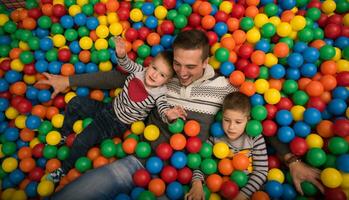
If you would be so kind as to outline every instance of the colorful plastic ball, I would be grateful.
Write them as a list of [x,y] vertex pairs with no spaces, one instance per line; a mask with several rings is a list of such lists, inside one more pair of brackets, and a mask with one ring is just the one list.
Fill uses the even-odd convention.
[[152,156],[154,157],[150,157],[146,162],[146,168],[149,172],[149,173],[153,174],[157,174],[161,171],[163,167],[163,163],[159,157]]
[[47,29],[51,27],[52,23],[52,21],[50,17],[46,16],[41,16],[38,20],[38,25],[40,28]]
[[12,172],[16,169],[18,165],[18,161],[15,158],[11,157],[7,157],[9,158],[5,158],[3,161],[1,166],[4,171],[8,173]]
[[141,10],[137,8],[133,8],[130,12],[130,19],[134,22],[138,22],[142,20],[143,18],[143,14]]
[[227,62],[223,62],[220,67],[219,70],[220,68],[220,73],[225,76],[229,76],[235,69],[235,68],[234,64],[228,61]]
[[268,181],[265,185],[265,190],[271,198],[277,198],[281,197],[283,193],[283,189],[282,184],[276,181]]
[[213,159],[207,158],[202,161],[200,165],[200,169],[201,169],[203,173],[209,175],[215,173],[217,170],[217,164]]
[[304,120],[307,124],[312,125],[318,124],[321,120],[321,112],[318,110],[314,108],[309,108],[304,111]]
[[220,62],[224,62],[228,60],[229,58],[229,54],[230,54],[228,50],[226,48],[220,47],[222,48],[218,48],[215,53],[215,58]]
[[238,194],[239,192],[239,188],[237,184],[230,180],[223,182],[222,186],[221,187],[220,192],[219,192],[222,196],[223,197],[227,199],[235,198]]
[[173,123],[170,123],[168,127],[170,132],[173,133],[181,133],[183,131],[184,127],[184,121],[181,119],[180,118],[176,119]]
[[240,21],[240,26],[242,30],[247,31],[254,27],[254,22],[252,18],[248,17],[243,17]]
[[220,137],[224,136],[224,131],[220,122],[215,122],[211,125],[210,130],[210,134],[215,137]]
[[177,178],[178,173],[177,172],[176,168],[170,165],[168,165],[164,167],[161,172],[160,176],[162,180],[166,183],[170,183],[176,180]]
[[309,164],[315,167],[318,167],[322,165],[326,162],[326,155],[324,151],[322,149],[318,148],[313,148],[309,150],[306,155],[306,159]]
[[160,135],[160,131],[158,127],[154,125],[148,125],[144,130],[144,136],[147,140],[151,141],[155,141],[159,136]]
[[175,181],[171,183],[167,186],[166,191],[166,196],[171,199],[176,200],[182,199],[184,195],[183,187],[182,186],[179,182]]
[[144,132],[145,126],[144,122],[142,121],[137,121],[133,123],[132,122],[131,128],[131,132],[138,135]]
[[291,53],[287,58],[287,62],[290,67],[292,68],[296,68],[300,67],[303,63],[304,62],[303,57],[301,54],[297,53]]
[[236,183],[239,187],[240,188],[244,187],[247,183],[248,182],[248,178],[246,174],[242,171],[236,170],[234,170],[230,177],[230,179]]
[[54,190],[54,183],[50,181],[44,180],[39,183],[37,187],[37,191],[40,196],[44,197],[48,196],[52,194]]
[[347,152],[349,148],[349,144],[348,143],[344,138],[340,137],[333,137],[329,140],[328,144],[328,148],[332,154],[339,155],[346,153]]
[[182,152],[178,151],[174,153],[171,158],[171,165],[178,169],[180,169],[184,167],[187,163],[187,158],[185,154]]
[[332,59],[335,55],[336,52],[335,51],[334,47],[330,45],[325,45],[321,47],[319,51],[320,53],[320,58],[324,60],[328,60]]
[[330,188],[336,188],[341,185],[343,179],[341,174],[337,169],[331,168],[327,168],[322,171],[320,176],[321,178],[322,183],[327,187]]
[[25,193],[26,193],[28,197],[33,197],[37,196],[37,189],[38,183],[34,182],[30,182],[25,188]]
[[269,89],[264,93],[264,97],[265,101],[269,104],[276,104],[280,101],[281,97],[281,95],[279,91],[273,88],[270,89]]
[[137,199],[142,192],[146,190],[145,189],[140,187],[134,187],[131,192],[130,197],[131,195],[131,199]]
[[137,157],[144,158],[145,158],[149,156],[151,152],[151,148],[149,144],[150,143],[143,142],[139,142],[136,147],[136,152],[135,150]]
[[282,126],[284,127],[279,128],[277,134],[278,138],[281,142],[288,143],[294,139],[295,135],[295,134],[292,128],[291,128],[287,126]]
[[49,132],[46,136],[46,138],[47,144],[52,145],[56,145],[60,142],[61,138],[61,136],[59,132],[55,131],[53,131]]
[[246,132],[249,136],[254,137],[255,137],[261,134],[262,132],[262,126],[260,122],[256,120],[251,120],[247,123],[246,128]]
[[213,29],[215,33],[219,36],[221,36],[227,33],[228,29],[227,25],[225,25],[227,24],[223,22],[219,22],[215,24],[214,29]]
[[25,123],[26,127],[32,130],[39,128],[40,124],[41,124],[41,120],[38,116],[32,115],[30,116],[28,116]]
[[146,187],[151,179],[151,177],[149,173],[146,169],[140,169],[136,171],[133,175],[133,182],[136,186],[141,187]]
[[342,99],[332,99],[329,103],[327,107],[328,110],[331,114],[336,115],[340,115],[344,114],[347,107],[347,106],[346,102]]
[[220,143],[216,143],[213,147],[213,153],[217,158],[221,159],[226,158],[229,154],[229,148],[227,144],[223,142],[218,142]]
[[261,105],[256,105],[258,106],[254,106],[251,111],[251,115],[253,119],[260,121],[264,120],[265,118],[266,120],[267,115],[267,111],[265,107]]
[[307,152],[308,148],[306,140],[302,138],[298,137],[294,138],[290,143],[290,149],[293,154],[297,156],[301,156],[305,154]]
[[75,163],[75,167],[78,171],[82,173],[90,169],[91,169],[92,165],[92,161],[89,158],[85,157],[81,157],[77,159]]
[[281,110],[277,112],[276,117],[276,121],[279,125],[286,126],[291,124],[293,120],[293,118],[291,112],[287,110]]
[[336,163],[336,168],[340,170],[345,173],[349,173],[349,154],[343,154],[338,157],[337,156]]
[[261,28],[261,36],[264,38],[270,38],[275,35],[276,31],[276,30],[275,26],[271,23],[268,23],[264,24]]

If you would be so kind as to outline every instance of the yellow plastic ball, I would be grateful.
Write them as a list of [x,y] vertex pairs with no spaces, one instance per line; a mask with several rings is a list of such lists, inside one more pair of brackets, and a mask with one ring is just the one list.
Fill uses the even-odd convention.
[[118,96],[122,91],[122,88],[116,88],[114,91],[114,96]]
[[69,102],[73,97],[77,96],[75,92],[68,92],[65,96],[64,98],[65,102],[65,103],[69,103]]
[[20,41],[19,44],[19,48],[23,50],[30,50],[29,46],[26,42]]
[[288,37],[294,40],[297,38],[298,32],[294,31],[291,31],[290,35]]
[[3,26],[9,19],[9,17],[8,16],[4,14],[0,14],[0,26]]
[[64,5],[64,0],[53,0],[53,5],[59,4]]
[[115,23],[119,21],[117,14],[118,13],[112,12],[110,13],[108,13],[107,16],[108,23],[111,24]]
[[269,22],[273,24],[274,26],[278,26],[281,22],[281,19],[279,17],[275,16],[274,16],[270,18],[269,17]]
[[221,63],[213,56],[209,58],[209,64],[216,70],[218,70],[220,66]]
[[295,17],[291,19],[290,23],[293,30],[295,31],[299,31],[303,29],[306,25],[306,21],[304,17],[300,15],[296,15]]
[[77,0],[76,3],[78,5],[82,7],[84,5],[89,3],[89,0]]
[[347,60],[341,59],[337,61],[336,60],[337,68],[337,72],[340,72],[349,71],[349,61]]
[[343,180],[341,186],[341,188],[348,189],[349,189],[349,173],[342,173],[342,176]]
[[213,147],[213,153],[217,158],[221,159],[226,158],[229,154],[230,151],[228,145],[225,143],[223,142],[220,142],[216,143]]
[[261,28],[264,24],[268,23],[269,20],[267,15],[263,13],[260,13],[256,15],[254,19],[254,23],[256,27]]
[[18,164],[18,162],[15,158],[11,157],[7,157],[9,158],[5,158],[2,162],[2,166],[1,164],[3,170],[8,173],[12,172],[13,171],[17,168]]
[[341,59],[341,51],[338,47],[334,47],[335,49],[335,55],[331,60],[337,61]]
[[282,184],[284,182],[285,178],[284,174],[283,173],[280,169],[276,168],[272,168],[274,169],[270,169],[268,172],[267,179],[268,181],[272,181],[273,180],[278,182]]
[[91,38],[86,36],[82,37],[79,41],[79,44],[82,49],[87,50],[91,48],[93,44],[93,42]]
[[81,13],[81,7],[77,5],[73,5],[69,7],[68,12],[70,16],[74,16],[80,13]]
[[29,146],[30,148],[34,148],[37,144],[41,143],[39,139],[37,138],[32,139],[29,143]]
[[64,115],[60,114],[56,114],[52,117],[51,122],[53,126],[53,127],[57,128],[61,128],[63,124],[64,119]]
[[272,104],[276,104],[280,101],[281,97],[281,95],[279,91],[273,88],[271,88],[267,90],[264,94],[264,98],[267,103]]
[[162,20],[166,18],[168,11],[164,6],[159,5],[159,6],[156,7],[154,11],[154,14],[157,19]]
[[27,84],[31,85],[35,83],[36,81],[35,75],[30,75],[24,74],[23,77],[24,82]]
[[24,68],[24,64],[19,60],[21,59],[13,59],[10,64],[10,68],[15,71],[20,72],[22,72]]
[[303,114],[305,110],[305,108],[304,107],[299,105],[296,105],[292,107],[290,111],[291,111],[292,116],[295,121],[298,121],[303,120]]
[[26,191],[20,190],[16,190],[12,195],[12,196],[11,200],[27,200],[27,196],[25,192]]
[[96,29],[96,35],[100,38],[106,38],[109,34],[109,30],[107,26],[105,25],[99,25]]
[[214,53],[215,53],[217,49],[221,47],[221,44],[217,42],[218,43],[213,44],[210,49],[211,54],[214,55]]
[[265,58],[264,65],[268,67],[272,67],[274,65],[278,63],[278,59],[275,55],[271,53],[267,53],[265,56]]
[[108,20],[107,16],[103,15],[101,15],[97,17],[98,21],[99,21],[99,25],[108,25]]
[[16,118],[17,117],[19,113],[18,112],[14,107],[11,106],[7,108],[5,112],[5,116],[9,119],[11,120]]
[[137,122],[133,122],[131,126],[131,132],[137,135],[138,135],[144,132],[145,126],[144,122],[142,121],[135,121]]
[[253,28],[249,30],[248,30],[246,34],[246,38],[248,42],[254,44],[258,42],[260,40],[261,36],[261,35],[258,29],[257,28]]
[[53,41],[54,46],[59,48],[60,47],[64,46],[66,42],[66,40],[64,36],[60,34],[56,34],[58,35],[54,35],[52,39]]
[[55,145],[59,144],[59,143],[61,139],[62,138],[60,133],[57,131],[50,131],[46,136],[46,140],[47,144],[51,145]]
[[48,196],[52,194],[54,190],[54,183],[50,181],[46,180],[42,181],[38,184],[37,191],[40,196],[44,197]]
[[294,7],[290,10],[294,13],[297,13],[298,12],[298,8],[296,7]]
[[217,193],[211,193],[209,199],[210,200],[221,200],[220,194],[219,196]]
[[123,28],[122,26],[119,22],[116,22],[112,23],[109,27],[110,33],[114,36],[118,36],[123,32]]
[[25,124],[25,120],[26,122],[27,116],[25,115],[20,115],[16,117],[15,120],[15,126],[20,129],[22,129],[26,127]]
[[343,19],[343,23],[345,26],[349,26],[349,13],[348,13],[344,15]]
[[287,36],[291,33],[292,29],[291,25],[289,23],[285,22],[281,22],[277,27],[276,30],[277,34],[281,37],[285,37]]
[[327,168],[322,171],[320,176],[321,178],[322,183],[327,187],[330,188],[335,188],[341,185],[343,179],[341,174],[337,169],[333,168]]
[[327,0],[323,2],[321,6],[321,10],[326,14],[330,14],[334,12],[336,8],[336,2],[332,0]]
[[106,61],[104,62],[100,62],[99,65],[99,70],[102,71],[111,71],[113,66],[111,62],[110,61]]
[[143,14],[141,10],[137,8],[135,8],[131,10],[130,15],[130,19],[134,22],[140,22],[143,18]]
[[154,140],[158,139],[159,135],[160,135],[160,131],[158,127],[152,124],[147,126],[146,126],[144,130],[144,137],[149,141],[156,141]]
[[13,195],[16,190],[13,188],[8,188],[4,190],[3,190],[1,194],[1,199],[4,200],[9,200],[11,199]]
[[233,4],[231,2],[227,1],[223,1],[219,6],[219,10],[224,12],[228,14],[230,14],[232,10],[233,6]]
[[80,134],[82,132],[83,128],[83,121],[82,120],[78,120],[74,122],[73,126],[73,130],[76,134]]
[[309,149],[314,148],[322,148],[324,144],[324,142],[321,136],[317,134],[312,133],[307,136],[305,140],[306,140],[307,145]]
[[267,91],[269,88],[269,82],[267,80],[263,79],[259,79],[254,82],[254,83],[256,90],[256,92],[260,94],[264,94],[266,90]]
[[97,39],[95,43],[95,47],[97,51],[98,50],[107,49],[108,47],[108,41],[105,39],[99,38],[101,39]]

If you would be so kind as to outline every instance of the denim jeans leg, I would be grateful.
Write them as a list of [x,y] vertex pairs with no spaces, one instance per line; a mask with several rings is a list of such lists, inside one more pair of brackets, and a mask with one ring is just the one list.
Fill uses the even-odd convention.
[[53,200],[59,200],[63,199],[68,200],[92,200],[96,199],[101,200],[113,199],[117,194],[124,193],[130,193],[130,192],[134,186],[133,184],[132,175],[139,169],[143,168],[142,164],[133,156],[128,156],[109,164],[96,169],[91,170],[84,174],[80,177],[67,185],[61,190],[53,195],[51,198]]
[[108,104],[98,101],[91,99],[88,97],[83,97],[75,96],[77,97],[72,98],[67,105],[65,112],[65,115],[62,129],[61,130],[61,134],[65,136],[66,136],[70,133],[71,133],[74,122],[80,119],[83,119],[89,117],[93,119],[97,111],[99,111],[108,106]]

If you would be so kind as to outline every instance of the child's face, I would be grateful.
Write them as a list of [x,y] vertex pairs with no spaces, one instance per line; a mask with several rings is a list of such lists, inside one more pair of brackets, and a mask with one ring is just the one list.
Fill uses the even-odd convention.
[[229,109],[228,109],[223,112],[223,119],[222,123],[223,129],[226,135],[229,139],[234,140],[238,138],[243,134],[247,123],[249,118],[247,114],[241,111]]
[[167,63],[163,58],[159,57],[154,59],[147,69],[145,73],[145,82],[146,86],[151,87],[157,87],[165,84],[171,78],[172,74],[170,68]]

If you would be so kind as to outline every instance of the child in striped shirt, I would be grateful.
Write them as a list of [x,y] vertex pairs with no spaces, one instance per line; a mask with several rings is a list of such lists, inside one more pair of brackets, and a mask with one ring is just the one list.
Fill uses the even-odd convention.
[[[223,102],[223,113],[222,126],[226,136],[220,138],[210,137],[207,142],[213,145],[219,142],[225,142],[229,147],[231,156],[238,153],[243,153],[250,158],[250,165],[247,170],[245,170],[249,177],[247,184],[241,188],[239,193],[233,200],[242,200],[249,199],[253,193],[260,189],[266,180],[268,169],[267,152],[265,142],[262,135],[255,137],[248,136],[244,131],[249,118],[251,107],[249,99],[246,95],[238,92],[232,92],[226,96]],[[192,181],[192,188],[186,196],[188,200],[204,199],[203,183],[205,178],[203,173],[199,170],[194,170]]]

